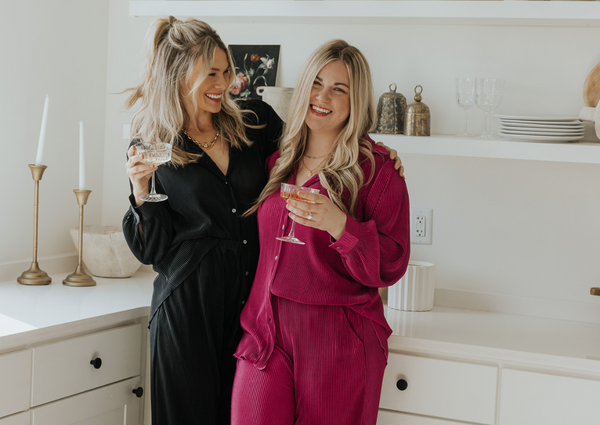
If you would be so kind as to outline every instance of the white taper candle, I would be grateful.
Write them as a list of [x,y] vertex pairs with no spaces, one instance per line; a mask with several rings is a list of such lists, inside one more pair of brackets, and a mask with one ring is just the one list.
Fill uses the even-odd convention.
[[49,95],[46,95],[44,106],[41,126],[39,138],[38,147],[35,164],[37,166],[42,165],[44,147],[46,130],[49,100]]
[[85,165],[84,142],[83,123],[81,120],[79,123],[79,190],[85,190]]

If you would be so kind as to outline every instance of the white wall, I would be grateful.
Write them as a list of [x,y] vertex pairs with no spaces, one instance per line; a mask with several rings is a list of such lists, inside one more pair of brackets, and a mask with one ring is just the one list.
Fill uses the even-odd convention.
[[[16,11],[21,21],[3,13],[0,18],[2,33],[24,32],[22,18],[26,16],[38,37],[22,35],[0,53],[0,64],[17,56],[24,66],[2,68],[1,92],[9,95],[0,97],[0,137],[9,154],[1,156],[3,175],[11,177],[3,187],[0,228],[2,233],[0,261],[30,256],[32,182],[26,164],[34,160],[44,93],[53,95],[47,152],[49,169],[42,183],[40,253],[55,254],[73,251],[67,229],[76,223],[76,205],[71,190],[77,186],[77,147],[62,154],[55,147],[76,146],[76,121],[86,121],[89,160],[88,181],[93,191],[85,222],[101,221],[108,225],[119,225],[127,206],[128,185],[123,166],[127,143],[122,137],[122,126],[129,123],[132,115],[119,110],[126,96],[112,94],[132,86],[139,78],[142,42],[152,18],[129,18],[127,0],[85,2],[53,1],[53,10],[46,10],[45,2],[29,0]],[[413,258],[437,264],[437,287],[600,305],[600,299],[588,296],[590,286],[598,286],[599,274],[600,196],[598,185],[600,170],[596,165],[403,154],[412,205],[434,208],[433,246],[413,246]],[[424,86],[423,100],[432,110],[432,131],[451,135],[459,130],[462,111],[454,104],[454,77],[461,75],[506,77],[506,95],[497,113],[576,115],[582,103],[582,86],[586,75],[600,59],[595,41],[600,38],[600,28],[437,26],[275,25],[214,25],[227,44],[282,44],[278,86],[294,87],[300,65],[312,50],[325,40],[340,36],[362,49],[371,63],[377,97],[394,81],[411,102],[414,85]],[[475,111],[470,131],[481,131],[481,114]],[[60,7],[68,9],[81,20],[64,20]],[[45,72],[38,72],[42,62]]]
[[85,128],[87,171],[87,188],[92,190],[86,209],[86,224],[98,224],[101,218],[105,91],[106,82],[107,22],[108,0],[75,1],[71,0],[23,0],[2,2],[0,6],[0,37],[2,44],[0,51],[0,167],[3,182],[0,191],[0,264],[25,259],[31,261],[33,242],[33,201],[34,185],[28,164],[35,161],[45,94],[50,94],[49,114],[43,164],[48,166],[40,185],[39,232],[39,258],[43,269],[44,258],[76,251],[67,229],[78,224],[78,206],[72,190],[78,188],[78,121],[84,121]]
[[[600,168],[594,165],[511,160],[465,158],[403,154],[402,158],[405,165],[412,206],[434,208],[433,245],[413,245],[413,258],[437,263],[437,287],[527,297],[589,303],[600,301],[589,295],[589,288],[599,284],[600,224]],[[377,97],[387,90],[393,81],[412,103],[414,85],[424,86],[423,102],[431,107],[433,133],[452,134],[459,131],[463,112],[454,104],[454,77],[463,75],[502,77],[506,79],[506,94],[497,113],[538,115],[543,114],[576,115],[582,103],[582,86],[587,73],[600,59],[596,41],[600,38],[600,28],[500,27],[460,26],[250,25],[219,24],[214,26],[227,44],[282,44],[278,86],[294,87],[299,68],[308,54],[322,42],[339,36],[362,49],[371,63]],[[107,101],[104,223],[118,224],[127,205],[128,190],[123,169],[124,143],[117,147],[123,124],[128,123],[130,116],[116,112],[116,106]],[[109,58],[123,58],[108,65],[109,90],[120,90],[131,84],[134,72],[139,74],[139,50],[150,19],[111,16]],[[470,128],[473,133],[481,131],[482,113],[474,111]],[[116,4],[126,13],[125,1],[111,1],[111,7]]]

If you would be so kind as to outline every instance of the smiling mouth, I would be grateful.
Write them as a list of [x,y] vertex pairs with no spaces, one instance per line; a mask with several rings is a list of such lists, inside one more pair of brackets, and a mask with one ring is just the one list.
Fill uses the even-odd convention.
[[325,116],[331,113],[333,111],[314,105],[310,104],[311,110],[311,112],[318,116]]
[[205,93],[205,96],[209,98],[211,100],[216,102],[220,102],[222,97],[222,94],[211,94]]

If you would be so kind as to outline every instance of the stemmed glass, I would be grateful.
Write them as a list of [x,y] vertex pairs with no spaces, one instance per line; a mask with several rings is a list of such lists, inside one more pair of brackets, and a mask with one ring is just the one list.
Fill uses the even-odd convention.
[[475,106],[475,78],[469,77],[458,77],[456,80],[456,101],[459,107],[461,107],[464,111],[464,123],[462,132],[456,136],[463,137],[470,137],[467,130],[468,126],[468,111]]
[[[319,194],[320,190],[291,184],[281,183],[280,196],[285,200],[292,199],[312,204],[316,204],[315,203],[299,196],[299,192],[307,192]],[[292,220],[292,225],[289,233],[287,237],[278,237],[275,239],[283,241],[303,245],[305,245],[305,243],[296,238],[294,234],[295,225],[295,221]]]
[[[150,165],[160,165],[171,160],[172,147],[170,144],[158,142],[146,143],[140,142],[135,145],[137,155],[142,155],[142,163]],[[160,202],[168,199],[168,196],[164,194],[158,194],[155,190],[155,171],[153,171],[151,189],[150,193],[140,196],[140,199],[146,202]]]
[[490,78],[477,78],[475,84],[475,92],[476,94],[475,99],[476,105],[485,113],[484,129],[483,134],[477,139],[493,139],[492,134],[492,113],[499,105],[501,101],[503,92],[504,79]]

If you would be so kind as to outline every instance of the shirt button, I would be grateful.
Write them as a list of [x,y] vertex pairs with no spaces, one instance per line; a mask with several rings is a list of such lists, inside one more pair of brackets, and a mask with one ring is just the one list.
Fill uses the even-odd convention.
[[275,256],[275,260],[279,259],[278,258],[278,256]]
[[243,306],[245,304],[245,300],[244,299],[241,303]]
[[285,229],[285,225],[284,226],[283,224],[282,229]]
[[228,182],[225,182],[225,184],[228,184]]
[[248,270],[247,272],[246,270],[245,275],[248,276],[249,274]]
[[268,320],[270,323],[272,319],[269,317]]
[[236,209],[234,209],[236,208],[232,209],[232,213],[236,213]]
[[243,244],[247,244],[247,240],[243,240]]

